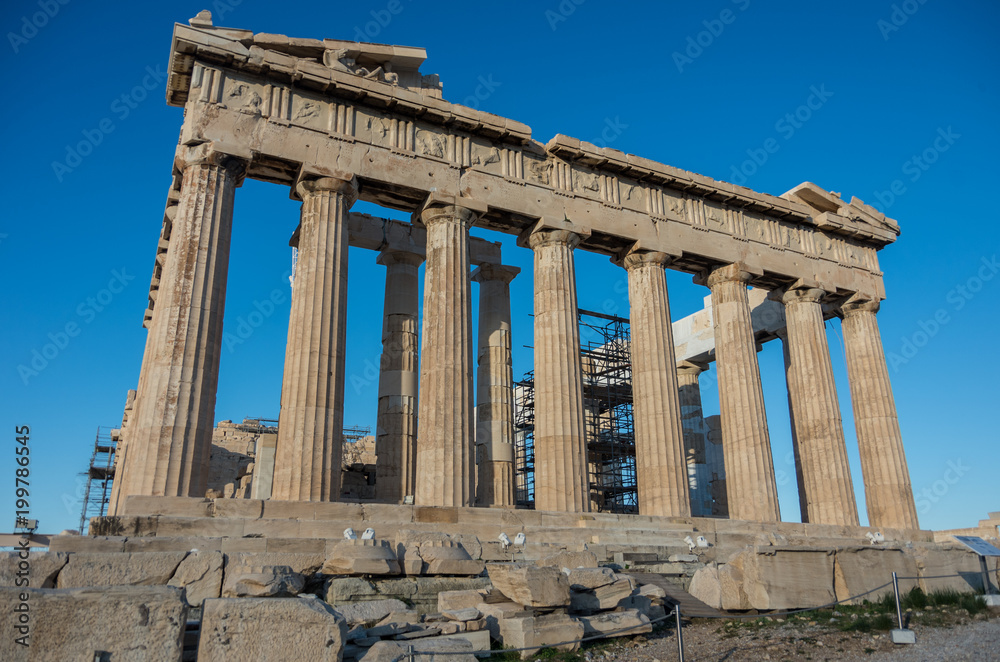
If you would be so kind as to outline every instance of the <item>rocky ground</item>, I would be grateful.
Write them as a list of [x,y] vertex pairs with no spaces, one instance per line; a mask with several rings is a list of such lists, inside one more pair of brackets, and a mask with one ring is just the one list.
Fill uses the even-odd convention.
[[[857,660],[885,662],[923,662],[1000,659],[1000,610],[994,609],[972,614],[960,607],[944,606],[909,612],[910,628],[916,633],[917,645],[901,646],[891,643],[886,625],[878,616],[847,608],[837,612],[825,611],[779,621],[766,619],[739,621],[694,620],[684,628],[685,660],[691,662],[789,660]],[[549,659],[582,660],[589,662],[672,662],[678,659],[676,639],[672,628],[664,628],[649,635],[596,643],[574,654],[543,655]]]

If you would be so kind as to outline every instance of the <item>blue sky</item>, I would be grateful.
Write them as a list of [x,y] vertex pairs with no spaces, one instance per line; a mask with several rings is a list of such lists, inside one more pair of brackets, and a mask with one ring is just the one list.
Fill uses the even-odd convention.
[[[486,3],[383,0],[345,3],[241,2],[86,3],[81,0],[13,0],[0,9],[0,57],[7,96],[2,106],[4,214],[0,222],[4,322],[0,337],[0,473],[11,490],[0,499],[0,531],[14,524],[15,426],[31,426],[31,512],[48,532],[78,526],[82,480],[98,425],[118,426],[127,390],[136,386],[146,333],[141,324],[182,111],[164,104],[165,72],[172,26],[210,7],[219,25],[304,37],[352,39],[426,47],[429,57],[422,71],[441,74],[445,98],[525,122],[542,143],[558,132],[778,195],[805,180],[876,205],[901,222],[901,239],[880,253],[887,294],[880,318],[922,528],[970,527],[1000,505],[996,487],[998,460],[997,401],[1000,219],[992,204],[1000,145],[997,124],[1000,9],[993,3],[964,1],[807,3],[719,0],[695,3],[609,3],[592,0]],[[231,342],[223,354],[216,420],[277,416],[288,310],[289,237],[298,222],[298,208],[283,187],[250,181],[237,194],[225,325],[231,333],[272,295],[281,301],[242,342]],[[374,426],[384,273],[371,252],[351,248],[346,425]],[[759,354],[784,520],[798,520],[781,349],[772,342]],[[580,307],[627,315],[624,274],[604,257],[578,252],[577,273]],[[524,270],[512,286],[516,376],[531,369],[531,253],[498,234],[476,232],[502,242],[506,261]],[[827,324],[860,511],[865,522],[863,493],[839,323]],[[674,319],[698,310],[707,291],[681,272],[668,274]],[[703,387],[706,414],[719,412],[713,379]],[[403,217],[359,202],[357,210]]]

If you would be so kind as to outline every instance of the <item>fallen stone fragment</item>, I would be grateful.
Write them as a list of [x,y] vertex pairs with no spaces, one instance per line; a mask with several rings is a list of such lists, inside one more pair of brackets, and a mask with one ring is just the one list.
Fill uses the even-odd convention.
[[[380,641],[374,645],[358,658],[358,662],[398,662],[402,661],[425,662],[479,662],[474,654],[474,646],[470,642],[460,639],[445,639],[436,637],[429,639],[417,640],[412,642]],[[412,651],[414,655],[410,658],[408,651]],[[438,655],[434,653],[447,653],[444,655]]]
[[584,625],[579,621],[562,613],[542,616],[530,616],[500,620],[500,639],[506,648],[525,649],[520,654],[522,660],[529,658],[543,648],[553,647],[560,651],[573,652],[580,648],[579,640],[584,636]]
[[583,568],[598,568],[598,561],[596,556],[593,552],[587,551],[574,552],[568,551],[563,551],[536,560],[536,565],[570,569]]
[[570,604],[570,596],[569,583],[565,575],[556,567],[525,564],[490,564],[487,568],[490,579],[496,589],[515,602],[528,607],[562,607]]
[[636,610],[627,610],[623,611],[609,612],[590,616],[582,616],[578,617],[584,628],[585,636],[601,634],[607,636],[613,637],[630,636],[638,634],[652,632],[652,627],[648,617]]
[[303,590],[305,583],[304,577],[287,566],[264,566],[254,567],[235,568],[227,570],[225,584],[222,591],[222,597],[228,598],[245,597],[293,597],[297,595]]
[[457,610],[446,610],[441,612],[443,616],[450,620],[462,622],[470,621],[478,619],[481,617],[481,612],[474,607]]
[[336,611],[351,625],[374,623],[379,621],[393,612],[406,611],[406,605],[398,599],[385,599],[361,602],[347,605],[337,606]]

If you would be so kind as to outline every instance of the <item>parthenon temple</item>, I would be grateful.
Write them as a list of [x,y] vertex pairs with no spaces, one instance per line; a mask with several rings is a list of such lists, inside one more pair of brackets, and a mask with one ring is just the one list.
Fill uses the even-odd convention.
[[[514,393],[510,283],[530,277],[534,290],[534,506],[536,510],[579,514],[591,510],[575,256],[579,250],[603,254],[627,274],[638,515],[669,518],[707,515],[704,505],[692,504],[687,455],[702,414],[697,378],[711,360],[716,366],[728,517],[755,522],[781,521],[758,359],[758,343],[776,337],[783,343],[803,523],[857,527],[860,522],[824,321],[840,316],[870,526],[913,531],[919,526],[878,323],[879,306],[885,295],[877,253],[900,235],[897,223],[856,198],[850,200],[806,182],[777,197],[559,134],[542,144],[523,123],[445,101],[438,76],[421,74],[424,49],[333,40],[298,39],[213,26],[208,16],[174,28],[169,68],[168,104],[185,109],[144,322],[148,332],[134,406],[123,433],[109,514],[121,513],[128,496],[205,497],[215,415],[231,237],[240,231],[235,199],[245,177],[285,185],[300,206],[300,222],[289,242],[297,250],[280,406],[269,498],[276,501],[327,502],[340,500],[344,407],[349,245],[372,250],[386,277],[378,399],[376,500],[382,503],[445,507],[515,508]],[[709,297],[705,312],[672,324],[666,269],[689,273]],[[469,235],[472,227],[516,236],[519,249],[534,252],[532,275],[504,263],[499,244]],[[412,215],[408,223],[351,212],[358,199]],[[478,338],[472,336],[473,282],[478,283]]]

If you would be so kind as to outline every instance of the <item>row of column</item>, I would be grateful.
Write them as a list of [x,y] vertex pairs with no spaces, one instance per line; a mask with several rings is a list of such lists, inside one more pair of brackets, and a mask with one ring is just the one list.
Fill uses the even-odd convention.
[[[474,421],[469,230],[483,209],[467,199],[430,202],[418,216],[426,231],[422,343],[417,352],[417,255],[381,253],[387,272],[382,365],[379,388],[379,499],[395,502],[411,494],[418,505],[513,505],[512,389],[509,286],[516,269],[482,266],[474,276],[481,286],[478,421]],[[204,495],[218,375],[234,191],[242,179],[243,162],[207,152],[185,164],[180,200],[146,348],[123,486],[127,494]],[[296,187],[302,202],[299,259],[293,289],[272,499],[329,501],[339,498],[343,412],[347,283],[347,217],[358,191],[354,179],[328,178],[307,179]],[[534,254],[536,419],[534,440],[536,509],[573,512],[590,509],[573,251],[582,237],[567,230],[539,229],[525,237]],[[679,383],[676,369],[665,272],[671,258],[663,253],[634,251],[619,262],[628,271],[639,510],[648,515],[687,516],[691,513]],[[737,520],[776,521],[780,519],[763,397],[746,289],[750,276],[737,264],[714,269],[704,280],[712,292],[729,515]],[[791,288],[783,294],[788,324],[788,374],[806,514],[809,522],[849,525],[858,522],[820,302],[825,293],[814,288]],[[849,375],[872,526],[917,527],[917,521],[873,303],[858,301],[842,306]],[[477,497],[475,470],[478,453],[480,472]]]

